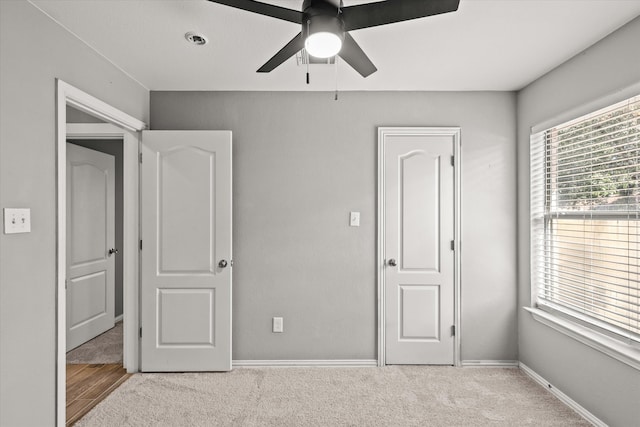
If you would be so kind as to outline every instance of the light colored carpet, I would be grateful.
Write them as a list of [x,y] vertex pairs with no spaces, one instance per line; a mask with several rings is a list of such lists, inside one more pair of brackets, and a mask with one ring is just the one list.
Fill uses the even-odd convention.
[[113,328],[72,350],[67,353],[67,364],[123,364],[123,322],[118,322]]
[[383,368],[238,368],[228,373],[136,374],[77,423],[77,427],[96,426],[365,426],[586,426],[590,424],[517,369],[432,367],[424,366],[392,366]]

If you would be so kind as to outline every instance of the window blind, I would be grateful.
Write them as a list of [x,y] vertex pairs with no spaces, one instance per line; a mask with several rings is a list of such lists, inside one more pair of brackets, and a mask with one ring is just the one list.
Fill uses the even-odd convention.
[[625,101],[532,135],[530,149],[531,175],[531,272],[537,307],[557,312],[636,341],[640,341],[640,288],[639,283],[640,229],[640,95]]

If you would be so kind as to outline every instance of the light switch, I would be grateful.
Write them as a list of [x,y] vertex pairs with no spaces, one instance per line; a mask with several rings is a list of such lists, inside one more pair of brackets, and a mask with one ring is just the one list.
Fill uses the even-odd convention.
[[30,210],[29,208],[4,208],[4,234],[27,233],[31,232]]
[[360,225],[360,212],[350,212],[350,226],[355,227],[359,227]]
[[277,333],[282,333],[283,331],[283,318],[281,317],[273,317],[272,322],[272,332]]

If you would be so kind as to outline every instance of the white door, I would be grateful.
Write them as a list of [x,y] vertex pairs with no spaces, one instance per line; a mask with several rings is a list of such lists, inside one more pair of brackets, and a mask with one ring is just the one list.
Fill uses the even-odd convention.
[[66,317],[67,321],[66,350],[70,350],[106,331],[114,326],[115,270],[115,257],[113,252],[115,239],[115,156],[67,143],[67,272]]
[[454,135],[427,131],[382,133],[382,148],[384,175],[384,266],[383,270],[385,287],[385,356],[387,364],[435,364],[454,365],[454,253],[451,246],[454,236],[454,168],[452,164],[454,149]]
[[227,371],[231,369],[231,318],[232,274],[231,160],[232,156],[231,131],[144,131],[143,135],[141,175],[141,326],[141,367],[143,371]]

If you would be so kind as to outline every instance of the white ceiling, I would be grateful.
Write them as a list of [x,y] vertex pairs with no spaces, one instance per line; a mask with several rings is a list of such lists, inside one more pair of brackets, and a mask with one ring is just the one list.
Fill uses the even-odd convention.
[[[640,0],[461,0],[458,12],[350,32],[378,68],[375,73],[365,79],[343,62],[338,63],[337,86],[342,90],[518,90],[604,37],[640,14]],[[311,65],[311,85],[305,83],[305,67],[297,65],[293,57],[269,74],[254,72],[300,31],[299,25],[200,0],[29,0],[35,5],[150,90],[332,90],[336,87],[336,71],[333,66]],[[200,47],[188,44],[183,36],[188,31],[201,32],[209,38],[209,44]],[[303,0],[270,0],[274,4],[299,10]],[[345,6],[369,2],[364,0],[344,0]]]

